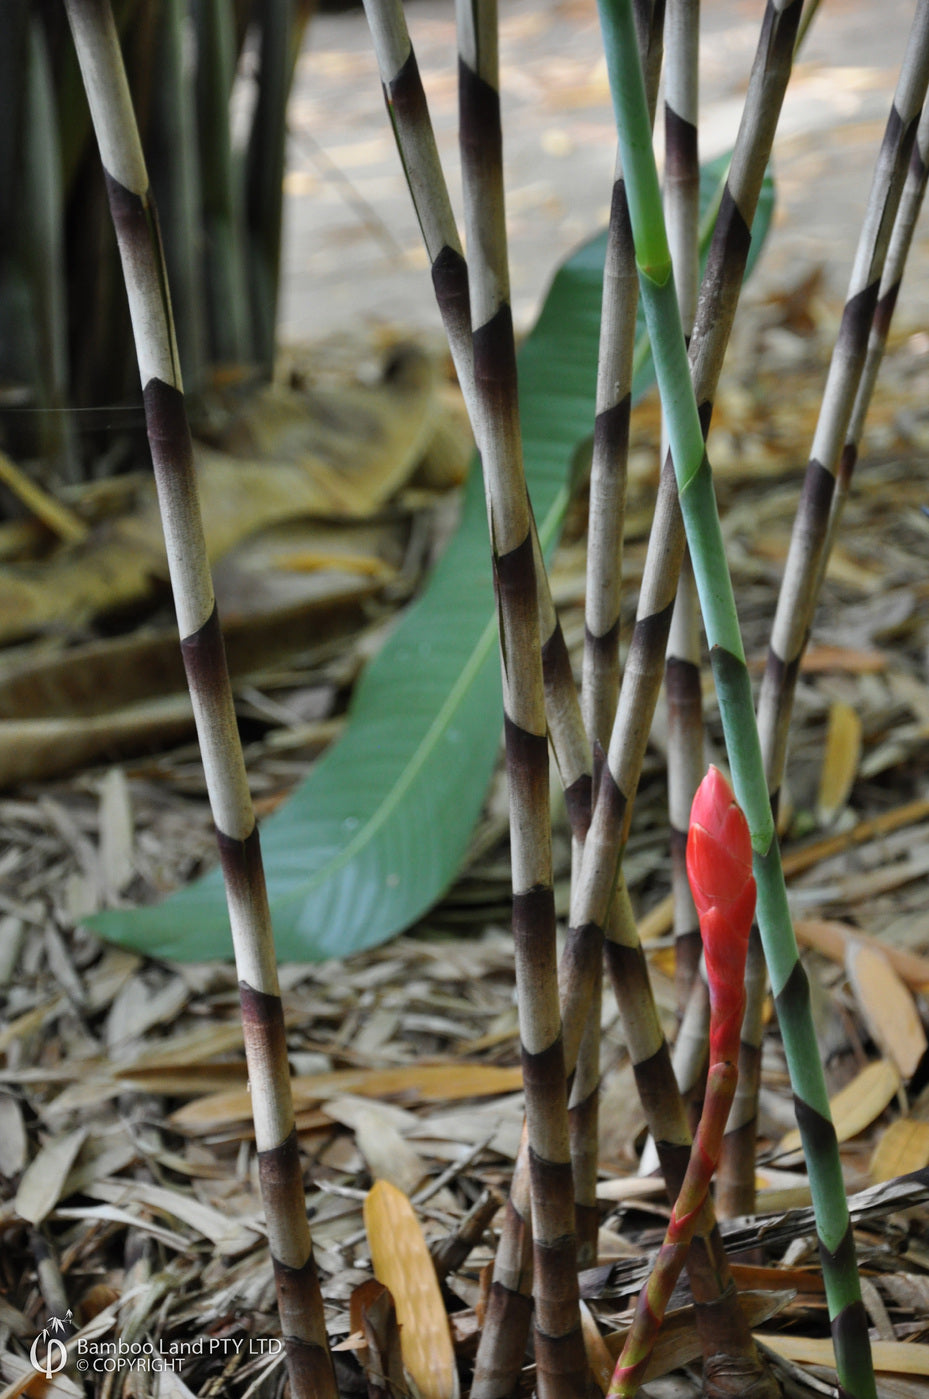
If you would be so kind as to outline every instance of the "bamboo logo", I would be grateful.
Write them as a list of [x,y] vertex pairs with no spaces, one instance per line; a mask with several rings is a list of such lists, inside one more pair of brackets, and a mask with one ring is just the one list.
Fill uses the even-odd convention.
[[[72,1313],[68,1311],[65,1321],[56,1317],[51,1318],[48,1325],[35,1339],[30,1350],[30,1361],[34,1369],[50,1380],[53,1376],[63,1370],[68,1360],[67,1344],[52,1332],[64,1331],[66,1324],[70,1322]],[[44,1342],[44,1362],[40,1361],[40,1346]]]

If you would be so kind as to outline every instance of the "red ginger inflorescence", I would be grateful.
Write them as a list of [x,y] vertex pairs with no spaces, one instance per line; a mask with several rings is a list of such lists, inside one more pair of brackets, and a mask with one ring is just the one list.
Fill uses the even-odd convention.
[[692,806],[686,856],[689,881],[700,921],[711,999],[710,1049],[713,1061],[736,1057],[744,1005],[744,973],[748,942],[755,906],[756,890],[752,870],[752,844],[747,822],[726,779],[716,767],[711,766],[698,789]]

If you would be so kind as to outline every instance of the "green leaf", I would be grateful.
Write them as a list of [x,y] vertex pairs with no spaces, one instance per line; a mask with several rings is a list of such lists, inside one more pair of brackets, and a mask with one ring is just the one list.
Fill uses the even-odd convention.
[[[342,956],[379,944],[415,922],[444,892],[456,876],[482,805],[499,748],[502,708],[484,499],[479,470],[472,470],[466,489],[460,526],[419,600],[408,609],[386,646],[370,664],[356,689],[346,734],[324,756],[287,803],[262,825],[261,839],[279,958],[311,961]],[[593,420],[605,233],[582,246],[556,274],[536,326],[519,353],[520,397],[526,470],[543,546],[549,553],[561,527],[574,460],[590,439]],[[231,956],[231,942],[221,875],[216,869],[156,907],[103,912],[88,920],[89,927],[107,939],[168,959],[199,960]],[[633,397],[641,397],[654,378],[641,325]],[[705,207],[709,207],[726,161],[705,171]],[[770,217],[770,197],[764,215],[759,210],[760,243]]]

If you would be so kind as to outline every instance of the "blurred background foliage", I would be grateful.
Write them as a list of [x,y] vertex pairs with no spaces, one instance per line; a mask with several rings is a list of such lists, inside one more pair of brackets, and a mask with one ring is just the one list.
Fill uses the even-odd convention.
[[[287,101],[302,37],[316,0],[113,0],[166,249],[185,385],[193,401],[212,381],[271,377],[280,261]],[[111,431],[115,411],[141,402],[127,302],[90,118],[61,0],[4,0],[0,55],[0,447],[51,484],[105,475],[118,468],[126,438]]]

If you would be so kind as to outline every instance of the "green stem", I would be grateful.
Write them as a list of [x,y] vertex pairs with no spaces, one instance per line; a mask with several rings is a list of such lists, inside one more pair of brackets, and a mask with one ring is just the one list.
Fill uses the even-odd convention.
[[855,1399],[877,1399],[868,1337],[836,1138],[809,1006],[809,991],[792,928],[754,714],[751,685],[744,655],[711,474],[691,378],[666,237],[654,159],[648,136],[647,110],[629,0],[599,0],[611,86],[629,198],[644,307],[649,328],[686,533],[696,577],[736,795],[750,825],[758,896],[758,920],[772,981],[808,1165],[840,1382]]
[[182,649],[225,882],[239,987],[260,1180],[292,1393],[299,1399],[338,1399],[307,1218],[290,1080],[283,1012],[258,833],[241,746],[208,561],[164,259],[157,218],[109,0],[65,0],[96,133],[131,312],[151,452]]

